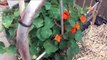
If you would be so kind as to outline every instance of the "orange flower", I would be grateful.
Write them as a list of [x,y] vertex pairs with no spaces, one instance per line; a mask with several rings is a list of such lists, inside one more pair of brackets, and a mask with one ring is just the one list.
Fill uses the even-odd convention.
[[57,34],[55,37],[55,40],[59,42],[61,41],[61,36]]
[[88,8],[88,11],[92,11],[93,9],[92,5],[91,7],[90,5]]
[[80,26],[78,22],[77,21],[75,25],[76,29],[78,29],[79,31],[80,27]]
[[69,17],[70,19],[70,15],[69,11],[64,11],[63,14],[63,19],[66,21]]
[[87,22],[86,21],[86,17],[87,16],[83,15],[80,17],[80,21],[83,23]]
[[73,35],[76,31],[76,28],[74,27],[72,27],[70,31]]

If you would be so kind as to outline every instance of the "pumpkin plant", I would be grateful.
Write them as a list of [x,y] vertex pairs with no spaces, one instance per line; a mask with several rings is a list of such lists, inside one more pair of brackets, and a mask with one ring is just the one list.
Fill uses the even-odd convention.
[[[61,16],[60,13],[60,8],[59,4],[60,4],[58,0],[47,0],[43,7],[41,8],[35,16],[35,18],[32,25],[30,29],[29,35],[29,39],[30,53],[33,58],[35,55],[35,58],[41,54],[41,53],[45,51],[46,53],[44,57],[45,58],[50,58],[56,60],[71,60],[73,56],[73,55],[78,54],[80,50],[78,45],[77,42],[81,41],[82,35],[82,23],[83,25],[86,21],[86,17],[83,13],[83,8],[77,5],[74,6],[73,0],[64,0],[63,7],[64,7],[63,10],[64,10],[63,13],[64,31],[64,33],[65,34],[61,35],[61,26],[62,28],[60,21]],[[19,16],[19,12],[18,12],[17,8],[14,9],[10,11],[6,12],[5,11],[4,17],[3,15],[4,19],[4,20],[3,24],[7,32],[7,35],[9,39],[10,39],[14,38],[15,40],[15,32],[17,27],[18,21],[17,21]]]

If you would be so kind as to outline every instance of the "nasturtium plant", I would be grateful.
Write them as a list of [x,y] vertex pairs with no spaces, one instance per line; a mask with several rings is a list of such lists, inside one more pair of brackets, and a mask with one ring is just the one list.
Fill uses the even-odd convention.
[[[73,56],[74,55],[79,53],[79,49],[80,50],[78,45],[77,42],[81,41],[82,37],[82,23],[83,25],[86,21],[86,15],[85,17],[83,9],[81,6],[75,5],[74,7],[73,1],[75,0],[62,0],[64,1],[63,10],[63,20],[64,24],[63,24],[64,29],[64,33],[65,34],[61,35],[61,21],[60,6],[59,6],[60,4],[58,0],[47,0],[43,7],[39,10],[35,16],[34,20],[32,24],[32,28],[30,29],[29,36],[29,41],[30,39],[29,43],[31,56],[33,56],[35,55],[36,57],[40,55],[41,53],[45,51],[46,53],[45,57],[47,55],[49,56],[46,58],[51,57],[52,59],[59,60],[72,60]],[[4,21],[3,22],[3,26],[5,27],[7,34],[7,36],[10,35],[9,38],[10,39],[16,36],[13,35],[15,35],[15,31],[17,27],[19,16],[18,10],[16,9],[12,10],[14,11],[7,11],[3,13],[5,13],[3,17]],[[0,46],[0,53],[1,53],[5,52],[1,50],[5,49],[4,48]],[[11,50],[10,48],[8,52],[10,53],[13,48],[14,47],[10,47],[12,48]]]

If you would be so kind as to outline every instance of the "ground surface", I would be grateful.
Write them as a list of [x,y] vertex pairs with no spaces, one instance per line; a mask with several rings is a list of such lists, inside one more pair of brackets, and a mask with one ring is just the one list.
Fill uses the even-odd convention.
[[79,43],[80,49],[81,47],[81,52],[77,55],[76,55],[74,60],[107,60],[107,25],[104,24],[102,25],[98,27],[99,26],[94,26],[90,27],[86,30],[84,32],[84,38],[83,36],[82,41],[83,42]]

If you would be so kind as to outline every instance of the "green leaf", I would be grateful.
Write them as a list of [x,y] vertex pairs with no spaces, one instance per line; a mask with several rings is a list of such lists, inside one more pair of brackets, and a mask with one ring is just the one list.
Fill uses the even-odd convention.
[[77,5],[76,7],[78,11],[79,12],[80,12],[79,16],[84,13],[82,7],[81,7]]
[[80,50],[78,45],[73,39],[71,42],[71,49],[73,53],[74,54],[78,54]]
[[3,47],[1,45],[0,48],[0,54],[6,53],[5,52],[5,51]]
[[51,3],[50,2],[46,2],[45,5],[46,10],[49,10],[51,7]]
[[4,45],[1,41],[0,43],[0,54],[6,53],[5,52]]
[[45,27],[50,28],[52,28],[54,26],[54,22],[52,21],[53,20],[48,17],[45,17],[45,21],[44,21],[45,23]]
[[56,34],[60,34],[60,28],[57,26],[55,26],[52,28],[53,34],[51,35],[55,36]]
[[74,40],[71,40],[71,47],[68,48],[67,53],[68,56],[73,56],[74,54],[78,54],[80,50],[78,45],[77,44]]
[[9,16],[10,15],[3,17],[3,24],[5,28],[9,28],[13,20],[13,17],[11,15]]
[[69,33],[71,29],[71,26],[69,24],[67,27],[67,33]]
[[63,41],[60,42],[59,48],[63,50],[63,49],[67,48],[67,42],[63,40]]
[[67,49],[67,54],[68,56],[72,56],[73,55],[73,51],[71,47]]
[[49,12],[51,17],[54,18],[59,19],[60,17],[60,9],[55,7],[51,7],[50,12]]
[[75,40],[77,41],[81,41],[82,37],[82,32],[81,31],[77,31],[75,35]]
[[10,37],[14,36],[16,31],[15,27],[14,29],[12,28],[11,28],[7,31],[9,31]]
[[75,10],[71,10],[71,16],[72,14],[71,19],[72,20],[77,21],[79,17],[77,12],[79,12]]
[[55,60],[63,60],[63,57],[58,54],[55,54],[54,58],[55,56]]
[[32,31],[34,29],[34,25],[32,25],[29,29],[29,31]]
[[41,29],[38,29],[36,35],[39,40],[43,41],[46,40],[42,38],[40,33],[41,31]]
[[35,19],[36,18],[40,15],[41,11],[40,9],[35,15]]
[[55,52],[59,49],[50,42],[49,41],[49,40],[45,42],[44,43],[43,45],[47,54],[52,54],[50,53]]
[[71,19],[69,19],[69,22],[71,27],[74,26],[75,26],[75,21]]
[[65,57],[64,60],[72,60],[72,57]]
[[7,50],[6,48],[6,52],[12,54],[16,54],[16,50],[15,46],[13,46],[11,45]]
[[49,28],[43,27],[40,32],[41,36],[41,38],[45,39],[43,41],[48,38],[52,35],[52,32]]
[[37,19],[35,19],[33,23],[36,27],[37,28],[39,28],[43,26],[43,19],[39,18]]
[[15,9],[14,14],[15,17],[18,17],[19,15],[19,10],[17,9]]
[[31,46],[30,49],[30,53],[31,55],[35,55],[38,54],[39,50],[38,52],[37,47],[33,46]]

